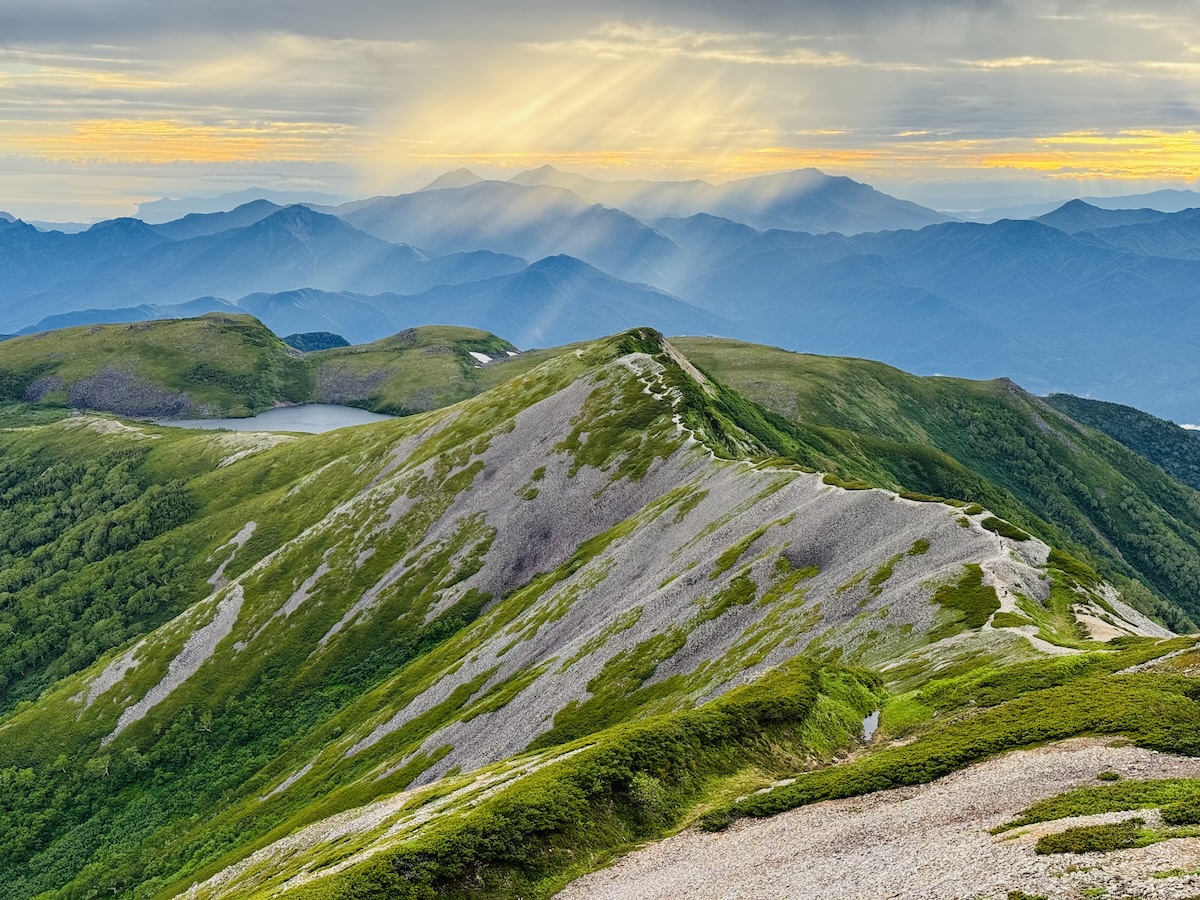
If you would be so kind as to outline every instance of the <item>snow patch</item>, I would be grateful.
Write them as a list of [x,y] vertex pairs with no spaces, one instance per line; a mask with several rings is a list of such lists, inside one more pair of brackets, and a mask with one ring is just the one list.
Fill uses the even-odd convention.
[[474,351],[469,351],[469,354],[475,359],[481,363],[488,363],[492,361],[492,358],[485,354]]

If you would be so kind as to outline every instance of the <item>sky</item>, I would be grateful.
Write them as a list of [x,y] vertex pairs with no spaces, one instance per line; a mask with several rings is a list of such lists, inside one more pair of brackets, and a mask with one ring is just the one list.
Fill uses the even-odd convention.
[[543,163],[604,178],[703,178],[712,182],[807,166],[862,180],[898,196],[945,209],[1200,186],[1200,5],[1194,0],[659,0],[582,3],[566,0],[422,0],[288,0],[0,0],[0,209],[30,219],[89,221],[133,212],[140,201],[263,187],[363,196],[415,189],[441,172],[465,165],[487,177],[507,177]]

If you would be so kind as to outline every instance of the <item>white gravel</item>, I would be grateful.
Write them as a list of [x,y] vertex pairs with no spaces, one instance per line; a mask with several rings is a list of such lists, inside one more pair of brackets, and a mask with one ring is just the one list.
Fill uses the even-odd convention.
[[1012,819],[1033,802],[1081,785],[1097,785],[1096,773],[1110,769],[1130,778],[1200,777],[1200,760],[1172,756],[1100,739],[1082,738],[994,758],[924,786],[886,791],[859,798],[822,802],[763,820],[740,820],[725,832],[712,834],[691,830],[636,851],[606,869],[578,879],[557,895],[558,900],[675,900],[779,900],[783,898],[836,898],[840,900],[1005,898],[1014,889],[1054,899],[1090,896],[1184,898],[1200,895],[1200,876],[1152,878],[1154,872],[1200,869],[1200,839],[1177,839],[1139,849],[1103,854],[1037,856],[1033,848],[1039,835],[1076,825],[1141,815],[1151,822],[1154,812],[1123,813],[1046,823],[993,836],[987,830]]

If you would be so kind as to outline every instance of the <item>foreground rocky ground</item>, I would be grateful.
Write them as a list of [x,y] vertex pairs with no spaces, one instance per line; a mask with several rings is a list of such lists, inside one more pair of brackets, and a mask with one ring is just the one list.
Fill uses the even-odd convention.
[[[725,832],[710,834],[693,829],[629,855],[608,869],[581,878],[557,895],[560,900],[647,900],[688,897],[697,900],[776,900],[787,898],[1002,900],[1015,891],[1050,898],[1200,898],[1200,874],[1164,876],[1170,870],[1200,871],[1200,839],[1176,839],[1142,848],[1103,854],[1038,856],[1033,849],[1039,835],[1073,826],[1128,819],[1130,812],[1058,820],[993,836],[987,830],[1010,820],[1032,803],[1078,786],[1095,785],[1098,772],[1112,769],[1125,778],[1200,777],[1200,760],[1147,751],[1109,739],[1082,738],[995,758],[927,785],[817,804],[764,820],[741,820]],[[1152,825],[1157,819],[1157,811],[1139,813]]]

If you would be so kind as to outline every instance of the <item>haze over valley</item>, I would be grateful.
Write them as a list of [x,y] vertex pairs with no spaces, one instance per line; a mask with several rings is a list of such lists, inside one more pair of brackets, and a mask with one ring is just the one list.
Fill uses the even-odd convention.
[[[1037,218],[970,224],[894,199],[851,180],[808,171],[746,179],[711,188],[700,183],[600,182],[541,167],[502,183],[455,171],[414,193],[327,206],[279,206],[265,199],[152,225],[136,219],[112,219],[75,234],[43,230],[19,221],[0,223],[0,255],[10,276],[0,288],[0,330],[25,334],[74,325],[241,311],[257,316],[279,334],[328,330],[366,343],[422,324],[456,324],[501,333],[524,348],[592,339],[643,323],[673,334],[715,334],[805,351],[878,359],[919,373],[981,378],[1008,376],[1037,393],[1065,392],[1130,404],[1187,424],[1200,418],[1195,387],[1200,376],[1194,342],[1200,329],[1200,213],[1104,209],[1077,199]],[[590,199],[625,202],[631,212]]]

